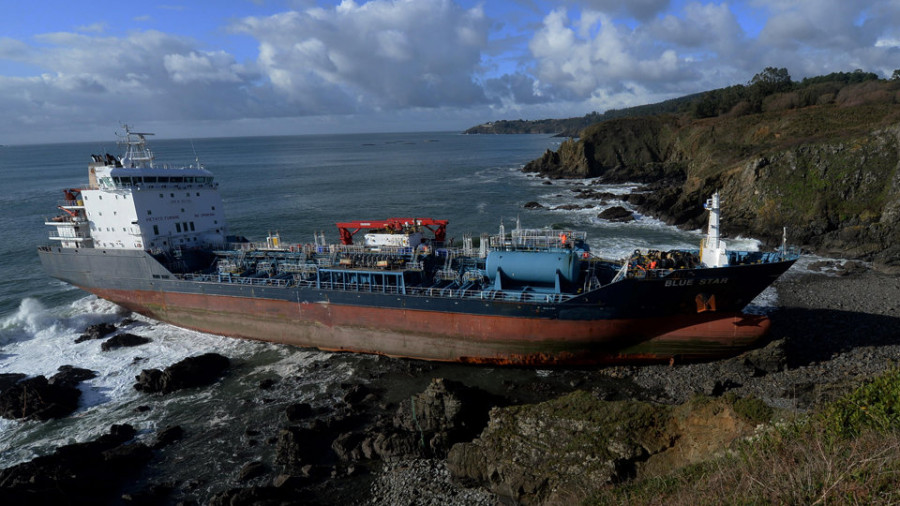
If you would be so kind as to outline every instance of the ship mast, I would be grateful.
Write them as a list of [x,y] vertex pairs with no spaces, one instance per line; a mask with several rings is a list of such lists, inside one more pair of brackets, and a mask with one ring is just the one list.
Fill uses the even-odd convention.
[[718,190],[717,190],[704,206],[710,212],[709,217],[707,235],[701,242],[700,261],[708,267],[723,267],[729,265],[725,242],[720,239],[720,202]]

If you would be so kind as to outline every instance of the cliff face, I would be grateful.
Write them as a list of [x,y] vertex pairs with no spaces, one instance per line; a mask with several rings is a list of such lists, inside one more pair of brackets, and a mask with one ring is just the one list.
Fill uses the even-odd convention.
[[675,148],[676,135],[679,130],[679,119],[673,116],[650,117],[615,120],[601,123],[584,131],[589,133],[579,141],[571,139],[564,141],[556,152],[548,150],[541,158],[526,165],[524,171],[537,172],[552,178],[572,178],[603,177],[611,182],[624,181],[650,182],[667,177],[682,177],[684,167]]
[[874,261],[877,267],[900,273],[900,104],[815,107],[731,118],[689,121],[672,117],[655,117],[605,122],[586,129],[579,141],[567,140],[557,152],[549,152],[523,169],[553,178],[597,177],[610,182],[634,181],[648,183],[648,192],[631,195],[626,199],[644,212],[658,216],[670,224],[700,229],[704,224],[703,202],[717,189],[723,198],[723,226],[725,233],[751,235],[772,244],[780,243],[783,226],[788,228],[788,242],[820,254]]

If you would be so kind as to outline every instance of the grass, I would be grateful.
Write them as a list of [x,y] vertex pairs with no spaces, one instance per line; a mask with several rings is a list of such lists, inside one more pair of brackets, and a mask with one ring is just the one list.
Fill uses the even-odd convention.
[[[669,474],[617,486],[603,487],[588,500],[587,504],[664,504],[668,505],[727,504],[757,505],[770,504],[897,504],[900,500],[900,368],[884,375],[810,415],[772,426],[761,436],[741,443],[733,451],[712,460],[682,468]],[[768,414],[755,401],[741,407],[754,417]]]

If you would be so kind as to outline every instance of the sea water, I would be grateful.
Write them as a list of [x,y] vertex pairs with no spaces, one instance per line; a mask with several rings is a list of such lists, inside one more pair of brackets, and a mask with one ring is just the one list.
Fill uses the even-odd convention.
[[[44,275],[36,251],[54,230],[43,222],[56,214],[63,189],[84,186],[90,154],[121,154],[113,139],[104,142],[0,147],[0,365],[0,372],[52,376],[62,364],[97,371],[98,376],[81,384],[82,395],[78,411],[66,418],[44,422],[0,419],[0,469],[51,451],[62,444],[94,438],[114,423],[132,423],[145,438],[168,424],[204,428],[192,441],[202,452],[183,452],[177,466],[188,476],[199,469],[223,472],[254,457],[251,446],[236,451],[227,435],[235,419],[260,428],[279,423],[279,411],[286,402],[326,403],[339,394],[335,386],[355,376],[356,364],[373,358],[340,356],[265,343],[237,340],[188,331],[140,317],[123,330],[151,338],[152,343],[102,353],[99,341],[73,342],[88,325],[103,322],[119,323],[127,315],[121,308]],[[335,222],[396,217],[426,217],[449,220],[448,237],[460,242],[464,234],[496,233],[502,223],[508,232],[518,220],[524,228],[569,227],[587,231],[590,248],[603,257],[620,258],[639,248],[697,248],[701,232],[677,230],[645,215],[630,223],[612,223],[596,218],[605,207],[624,204],[575,200],[573,190],[586,187],[616,193],[630,192],[636,185],[596,185],[590,180],[546,180],[520,171],[525,163],[558,146],[559,138],[539,135],[466,136],[455,133],[411,133],[164,140],[150,139],[158,163],[201,164],[215,174],[231,232],[258,242],[276,231],[285,243],[313,243],[313,233],[324,232],[332,243],[338,240]],[[213,351],[232,358],[235,371],[211,389],[152,398],[133,389],[135,377],[144,368],[163,368],[186,357]],[[263,403],[258,385],[261,378],[281,379],[282,391],[265,394],[277,400]],[[551,210],[565,203],[591,204],[590,208],[572,211]],[[755,240],[738,240],[737,248],[754,249]],[[545,205],[539,209],[524,209],[531,200]]]

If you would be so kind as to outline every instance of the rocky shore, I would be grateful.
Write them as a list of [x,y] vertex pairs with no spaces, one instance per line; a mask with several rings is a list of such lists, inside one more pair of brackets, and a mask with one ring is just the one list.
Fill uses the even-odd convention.
[[[738,439],[749,437],[771,412],[803,413],[896,366],[900,351],[900,278],[873,271],[860,264],[836,262],[797,268],[776,283],[777,307],[772,313],[772,340],[767,346],[730,359],[707,363],[550,370],[487,368],[334,354],[325,364],[353,363],[355,380],[334,387],[321,401],[311,404],[292,402],[294,378],[260,380],[255,400],[239,401],[218,416],[232,417],[232,430],[220,427],[206,435],[202,424],[170,425],[159,421],[153,431],[108,429],[118,437],[61,449],[56,453],[0,471],[0,499],[52,500],[65,496],[108,499],[121,504],[277,504],[303,496],[308,503],[486,505],[509,503],[552,504],[584,498],[598,487],[665,473],[718,453]],[[174,388],[146,389],[151,376],[172,375],[173,384],[202,391],[228,368],[226,357],[198,357],[190,362],[211,369],[206,382],[182,385],[174,374],[190,367],[179,362],[165,371],[145,371],[135,388],[171,392]],[[207,450],[212,460],[204,466],[190,468],[190,461]],[[147,411],[165,401],[165,395],[147,393]],[[239,366],[228,371],[223,382],[249,373]],[[216,461],[214,455],[231,454],[229,462]]]

